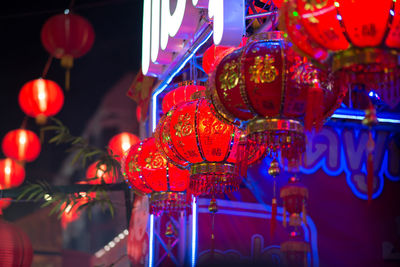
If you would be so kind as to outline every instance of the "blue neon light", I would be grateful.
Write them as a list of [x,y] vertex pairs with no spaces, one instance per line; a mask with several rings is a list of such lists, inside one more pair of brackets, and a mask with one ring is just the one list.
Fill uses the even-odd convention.
[[154,244],[154,216],[152,213],[150,216],[150,231],[149,248],[149,267],[153,267],[154,253],[153,254]]
[[197,240],[197,204],[196,199],[194,196],[192,199],[192,242],[191,261],[191,266],[194,267],[195,267],[196,263],[196,258]]
[[[335,113],[330,118],[345,119],[357,120],[361,121],[364,119],[365,113],[365,112],[361,110],[349,109],[340,108],[335,111]],[[377,114],[378,122],[385,123],[400,124],[400,117],[399,115],[386,113],[387,114],[381,113],[383,114]]]

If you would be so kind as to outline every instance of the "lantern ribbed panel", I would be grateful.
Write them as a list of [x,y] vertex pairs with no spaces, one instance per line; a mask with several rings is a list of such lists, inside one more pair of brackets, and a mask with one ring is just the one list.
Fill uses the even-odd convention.
[[167,93],[163,99],[162,104],[162,110],[164,114],[168,112],[171,108],[178,104],[190,101],[193,94],[200,91],[205,91],[205,86],[200,85],[196,85],[192,83],[188,82],[180,84],[178,84],[178,87]]
[[31,243],[27,235],[21,230],[15,226],[0,219],[0,266],[5,267],[30,267],[32,262],[33,255],[33,251]]
[[130,147],[140,142],[140,138],[133,134],[128,132],[122,132],[112,137],[109,142],[108,145],[114,155],[119,156],[120,160],[122,158],[124,154],[128,151]]

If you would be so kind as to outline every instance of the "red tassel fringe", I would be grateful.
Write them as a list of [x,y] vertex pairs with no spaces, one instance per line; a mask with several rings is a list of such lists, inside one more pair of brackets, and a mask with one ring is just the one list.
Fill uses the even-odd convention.
[[305,115],[304,122],[305,130],[310,131],[314,128],[313,126],[315,125],[315,130],[319,131],[322,125],[323,116],[324,108],[324,97],[323,92],[321,87],[320,89],[319,83],[315,83],[312,88],[309,89],[307,97],[307,102]]
[[270,236],[273,237],[275,233],[276,226],[277,220],[276,221],[277,211],[277,199],[275,198],[273,198],[272,201],[271,217],[270,232]]

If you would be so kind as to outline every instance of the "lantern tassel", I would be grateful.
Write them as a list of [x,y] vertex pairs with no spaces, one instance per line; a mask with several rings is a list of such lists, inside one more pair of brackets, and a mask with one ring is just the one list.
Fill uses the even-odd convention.
[[68,92],[70,88],[70,69],[66,69],[65,76],[65,88]]
[[277,199],[274,197],[272,200],[271,218],[270,230],[270,234],[271,238],[274,236],[276,227],[276,223],[277,209]]
[[70,70],[73,66],[73,57],[68,55],[61,57],[61,66],[66,69],[65,76],[65,88],[68,92],[70,88]]
[[286,229],[287,225],[287,217],[285,204],[284,203],[283,210],[283,225]]
[[323,111],[323,105],[324,97],[322,89],[319,84],[319,82],[314,81],[312,86],[308,91],[307,98],[307,102],[305,115],[304,122],[305,129],[308,131],[312,131],[314,124],[316,129],[316,130],[320,130]]

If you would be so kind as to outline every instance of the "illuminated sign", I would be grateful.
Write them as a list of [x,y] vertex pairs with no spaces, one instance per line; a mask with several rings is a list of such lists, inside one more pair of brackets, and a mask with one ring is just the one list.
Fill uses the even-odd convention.
[[182,53],[192,41],[201,21],[200,9],[208,7],[208,17],[213,20],[214,41],[215,45],[235,46],[239,44],[245,29],[244,20],[244,11],[245,9],[244,0],[237,0],[233,1],[225,0],[144,0],[143,15],[142,50],[142,71],[144,75],[157,76],[163,73],[165,67],[173,61],[176,55]]
[[[366,163],[367,155],[366,146],[368,139],[368,131],[359,129],[339,128],[324,127],[322,131],[313,136],[308,136],[308,143],[306,149],[306,154],[301,171],[308,174],[313,173],[322,168],[329,176],[336,176],[344,172],[346,176],[347,183],[355,195],[362,199],[367,199],[366,168]],[[400,181],[399,148],[395,141],[395,137],[390,132],[382,131],[377,131],[373,134],[376,145],[374,153],[374,173],[373,198],[377,197],[382,193],[385,177],[393,181]]]

